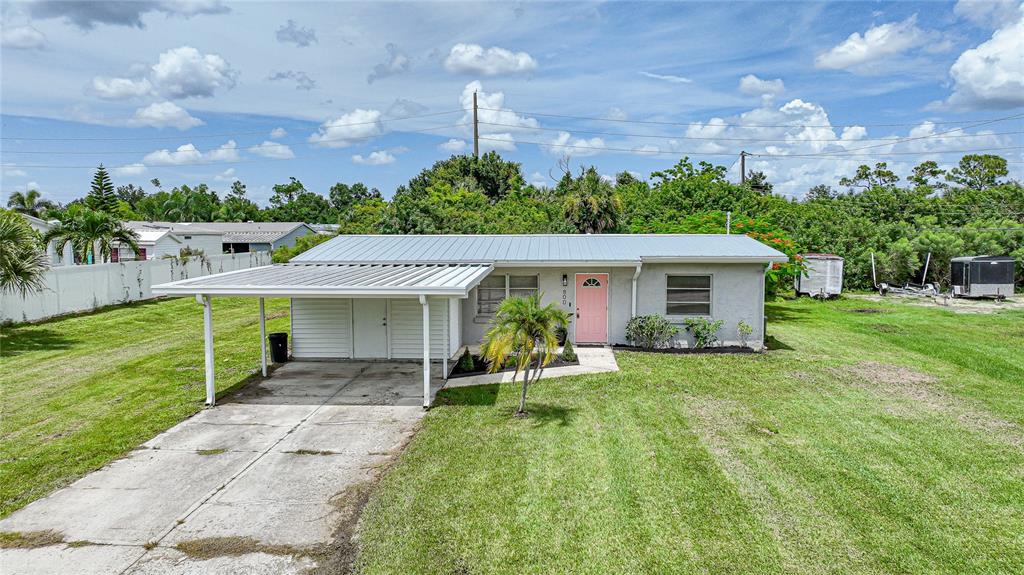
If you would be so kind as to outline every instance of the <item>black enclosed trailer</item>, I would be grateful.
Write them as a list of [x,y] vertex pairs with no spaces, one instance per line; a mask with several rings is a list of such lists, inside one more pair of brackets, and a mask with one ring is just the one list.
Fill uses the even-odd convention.
[[953,295],[959,297],[993,297],[1001,299],[1014,294],[1015,258],[1002,256],[966,256],[951,259],[951,285]]

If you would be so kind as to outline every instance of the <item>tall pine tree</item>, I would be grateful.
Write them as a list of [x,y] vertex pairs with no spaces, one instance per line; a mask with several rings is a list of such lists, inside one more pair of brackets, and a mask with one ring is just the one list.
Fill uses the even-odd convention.
[[95,173],[92,181],[91,188],[85,199],[85,203],[90,209],[110,213],[116,213],[118,208],[118,198],[115,192],[114,186],[104,166],[100,164]]

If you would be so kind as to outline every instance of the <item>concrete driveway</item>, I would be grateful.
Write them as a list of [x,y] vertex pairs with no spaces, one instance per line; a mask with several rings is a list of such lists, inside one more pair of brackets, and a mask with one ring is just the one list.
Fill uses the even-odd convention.
[[[296,362],[283,365],[266,380],[164,432],[126,456],[0,521],[0,532],[47,533],[63,542],[31,548],[0,550],[0,573],[7,575],[34,574],[268,574],[299,573],[320,563],[345,561],[348,534],[377,470],[395,456],[412,436],[422,415],[421,364],[356,362],[336,363]],[[442,385],[435,380],[434,393]]]

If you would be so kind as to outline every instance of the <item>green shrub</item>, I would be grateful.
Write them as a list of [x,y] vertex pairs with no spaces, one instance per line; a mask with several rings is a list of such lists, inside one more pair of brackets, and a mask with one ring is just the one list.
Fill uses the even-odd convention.
[[461,372],[472,372],[474,369],[474,362],[473,357],[471,353],[467,351],[460,358],[458,362],[458,367]]
[[692,333],[694,337],[694,349],[700,349],[714,345],[718,342],[718,332],[723,324],[723,320],[718,320],[712,321],[705,318],[688,318],[684,323],[686,330]]
[[577,361],[577,355],[572,344],[570,340],[566,340],[564,344],[563,350],[561,356],[563,360],[570,362]]
[[740,320],[737,325],[737,330],[740,340],[741,346],[746,347],[748,338],[753,332],[753,327],[744,321]]
[[658,315],[635,316],[626,324],[626,338],[635,345],[645,349],[653,349],[667,346],[674,336],[678,334],[679,329],[668,321],[665,317]]

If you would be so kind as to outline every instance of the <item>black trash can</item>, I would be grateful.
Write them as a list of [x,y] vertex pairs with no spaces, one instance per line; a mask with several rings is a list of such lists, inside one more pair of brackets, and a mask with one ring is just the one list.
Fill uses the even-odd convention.
[[288,351],[287,342],[288,334],[284,332],[276,332],[268,335],[271,353],[271,358],[273,363],[283,363],[288,361]]

